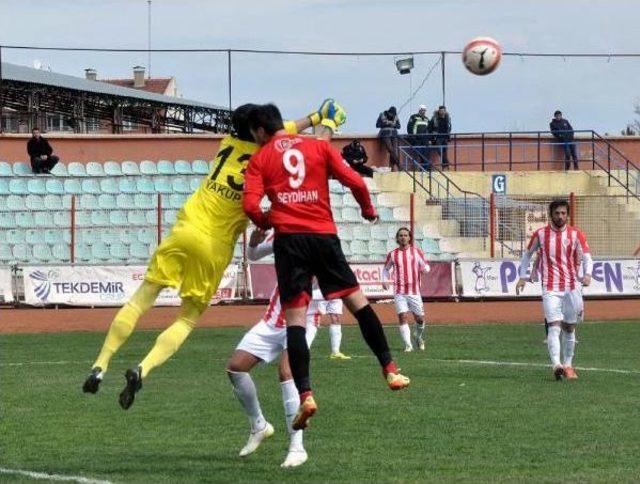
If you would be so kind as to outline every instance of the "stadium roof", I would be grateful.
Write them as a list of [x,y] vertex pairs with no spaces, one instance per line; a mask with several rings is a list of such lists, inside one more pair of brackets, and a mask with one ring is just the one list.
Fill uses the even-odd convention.
[[176,97],[157,94],[126,87],[122,87],[99,81],[94,81],[63,74],[3,62],[1,66],[2,70],[2,79],[5,80],[58,87],[83,92],[90,92],[98,94],[131,98],[159,103],[188,107],[222,110],[229,109],[224,107]]

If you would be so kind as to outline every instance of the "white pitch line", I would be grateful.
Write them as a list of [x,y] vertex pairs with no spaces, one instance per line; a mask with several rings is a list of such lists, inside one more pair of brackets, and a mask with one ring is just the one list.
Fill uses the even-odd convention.
[[0,467],[0,474],[15,475],[25,476],[34,479],[57,481],[62,481],[75,482],[83,484],[112,484],[111,481],[88,478],[80,476],[64,475],[30,471],[19,469],[12,469]]
[[81,361],[68,361],[63,360],[59,361],[38,361],[18,362],[0,363],[0,367],[4,366],[9,367],[19,366],[42,365],[55,365],[78,364],[85,364],[89,362],[89,360]]

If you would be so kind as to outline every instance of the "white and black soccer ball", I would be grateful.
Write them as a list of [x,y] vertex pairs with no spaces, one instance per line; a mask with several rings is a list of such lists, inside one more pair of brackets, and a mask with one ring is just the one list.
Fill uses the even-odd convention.
[[467,70],[476,75],[486,75],[494,71],[498,66],[502,57],[502,50],[501,46],[495,39],[488,37],[478,37],[471,40],[464,48],[462,54],[462,61]]

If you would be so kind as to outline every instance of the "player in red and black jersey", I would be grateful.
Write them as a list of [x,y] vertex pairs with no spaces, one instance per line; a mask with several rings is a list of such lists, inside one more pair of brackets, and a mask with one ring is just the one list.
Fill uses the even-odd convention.
[[[249,116],[249,123],[253,136],[262,149],[251,158],[245,177],[243,208],[251,220],[262,229],[275,228],[274,255],[281,300],[287,323],[287,343],[291,368],[300,396],[301,404],[293,424],[294,429],[306,428],[307,420],[318,410],[312,395],[309,374],[309,351],[305,338],[305,316],[312,293],[312,277],[316,277],[325,300],[341,298],[358,321],[363,337],[380,362],[390,389],[399,390],[409,385],[409,379],[400,374],[392,358],[381,323],[362,291],[342,252],[330,206],[328,179],[334,177],[350,189],[361,207],[362,217],[375,223],[377,215],[366,186],[362,179],[326,141],[288,134],[284,131],[282,118],[276,106],[269,104],[253,109]],[[259,206],[265,193],[271,202],[270,210],[264,213]]]

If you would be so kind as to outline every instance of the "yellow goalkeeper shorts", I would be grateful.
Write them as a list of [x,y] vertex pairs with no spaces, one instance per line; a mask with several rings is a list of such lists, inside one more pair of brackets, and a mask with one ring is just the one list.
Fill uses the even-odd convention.
[[190,298],[202,304],[207,305],[217,290],[224,273],[233,256],[233,246],[217,242],[216,238],[205,233],[185,222],[177,222],[167,237],[163,240],[156,250],[151,259],[144,280],[178,289],[181,298]]

